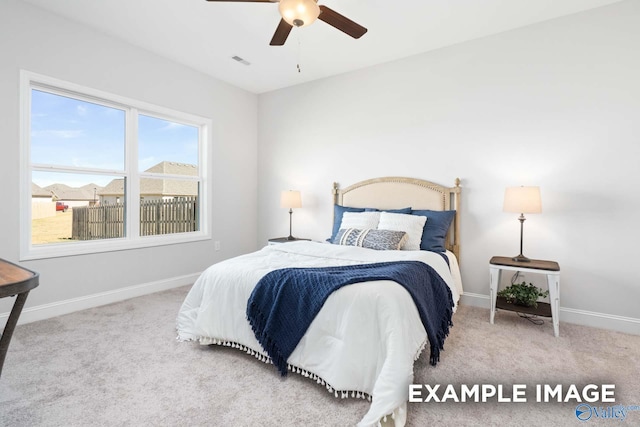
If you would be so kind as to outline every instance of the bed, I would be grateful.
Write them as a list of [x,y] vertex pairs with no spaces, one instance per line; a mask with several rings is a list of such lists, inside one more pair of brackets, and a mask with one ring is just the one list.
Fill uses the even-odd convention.
[[[457,178],[454,187],[447,187],[423,180],[399,177],[386,177],[366,180],[342,189],[334,183],[334,226],[331,232],[334,243],[338,234],[344,236],[346,229],[341,228],[348,220],[375,217],[376,213],[359,215],[363,212],[379,212],[379,225],[383,218],[412,220],[411,214],[426,217],[417,244],[426,243],[432,236],[427,237],[427,225],[436,226],[438,215],[446,213],[451,221],[437,238],[442,250],[378,250],[346,244],[303,241],[267,246],[261,250],[212,265],[199,277],[185,299],[177,318],[178,340],[196,341],[203,345],[221,345],[234,347],[268,363],[273,361],[257,338],[247,317],[247,301],[254,296],[256,284],[277,270],[293,267],[308,269],[394,262],[427,264],[447,286],[454,312],[462,290],[458,260],[460,252],[460,182]],[[286,361],[288,370],[312,379],[336,396],[369,399],[372,403],[358,426],[377,425],[382,418],[391,414],[397,427],[405,424],[409,385],[413,380],[413,364],[430,341],[411,293],[392,280],[375,280],[342,287],[330,294]],[[403,233],[402,244],[408,244],[409,233]],[[274,368],[274,379],[279,375]]]

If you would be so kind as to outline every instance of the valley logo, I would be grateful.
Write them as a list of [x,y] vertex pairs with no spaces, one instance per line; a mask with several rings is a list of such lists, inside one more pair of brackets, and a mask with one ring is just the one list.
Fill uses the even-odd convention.
[[626,406],[622,405],[618,405],[606,407],[600,407],[592,406],[588,404],[582,403],[575,408],[575,415],[578,420],[586,422],[594,418],[605,419],[613,419],[621,421],[626,419],[628,412],[633,411],[640,411],[640,406],[634,405]]
[[592,417],[592,413],[591,406],[586,404],[581,404],[576,407],[575,412],[577,419],[581,421],[587,421]]

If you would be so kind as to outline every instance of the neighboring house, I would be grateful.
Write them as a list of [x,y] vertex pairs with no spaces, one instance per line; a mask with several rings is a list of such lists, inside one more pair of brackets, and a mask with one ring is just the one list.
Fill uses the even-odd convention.
[[[141,200],[170,200],[179,197],[193,197],[198,195],[198,189],[197,182],[170,178],[141,178],[140,193]],[[195,165],[164,161],[153,166],[145,171],[154,173],[193,176],[197,176],[197,168]],[[98,193],[101,204],[115,204],[124,202],[124,179],[114,179]]]
[[93,206],[97,200],[98,194],[102,187],[92,183],[86,185],[78,188],[71,187],[64,184],[55,183],[43,188],[48,191],[49,191],[54,200],[63,202],[72,208],[82,206]]
[[42,188],[36,184],[32,182],[31,185],[31,195],[33,203],[41,203],[52,202],[52,196],[50,192]]
[[56,211],[55,208],[55,202],[53,202],[51,193],[32,182],[31,187],[32,211],[32,219],[36,219],[55,216]]

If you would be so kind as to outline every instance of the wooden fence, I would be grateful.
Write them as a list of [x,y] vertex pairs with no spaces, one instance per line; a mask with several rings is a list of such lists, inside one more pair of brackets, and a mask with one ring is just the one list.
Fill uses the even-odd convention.
[[[196,231],[198,227],[198,202],[197,197],[187,197],[176,200],[163,200],[141,201],[140,210],[140,235],[144,236]],[[123,204],[114,204],[89,207],[73,207],[72,239],[85,240],[113,238],[124,237],[124,222],[125,212]]]
[[178,200],[162,201],[142,201],[140,208],[140,235],[143,236],[197,231],[198,227],[198,208],[197,197],[186,197]]

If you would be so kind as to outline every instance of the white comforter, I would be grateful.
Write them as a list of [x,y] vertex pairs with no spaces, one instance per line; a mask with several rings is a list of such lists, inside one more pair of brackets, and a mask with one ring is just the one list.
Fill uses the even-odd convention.
[[[370,408],[358,426],[374,425],[387,414],[393,414],[396,426],[405,425],[409,385],[413,380],[413,363],[426,343],[427,335],[411,297],[403,287],[392,281],[375,281],[345,286],[330,295],[323,307],[288,360],[289,364],[303,369],[320,377],[335,390],[363,391],[373,397]],[[449,253],[451,272],[441,255],[424,251],[377,251],[368,249],[311,242],[293,242],[284,244],[268,246],[259,251],[224,261],[210,267],[198,279],[184,301],[177,319],[178,338],[184,340],[197,340],[204,344],[220,341],[232,341],[262,354],[266,354],[256,339],[246,318],[246,303],[254,287],[262,276],[273,270],[286,267],[317,267],[403,260],[419,260],[431,265],[449,286],[456,305],[462,291],[456,258]],[[274,377],[279,375],[274,367]]]

